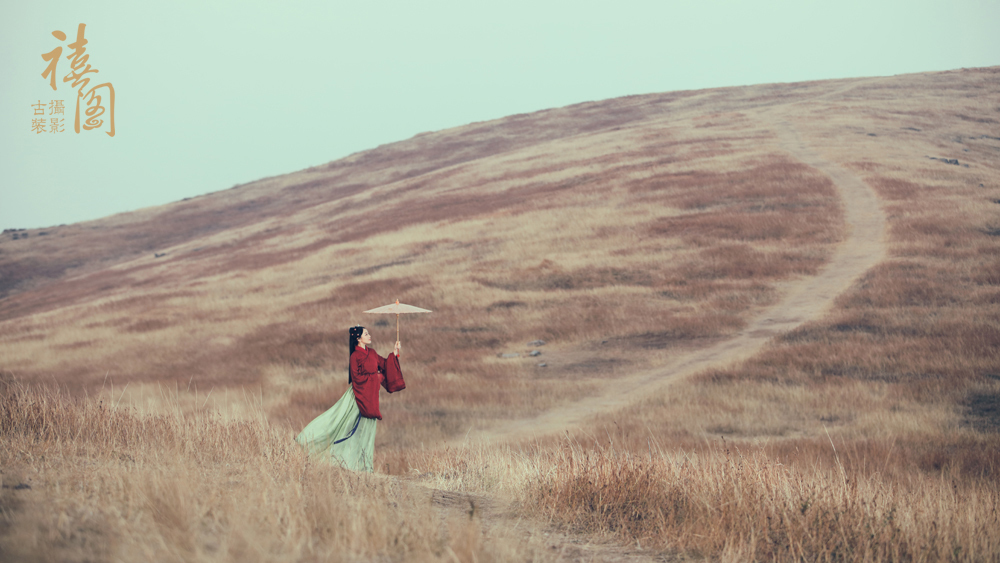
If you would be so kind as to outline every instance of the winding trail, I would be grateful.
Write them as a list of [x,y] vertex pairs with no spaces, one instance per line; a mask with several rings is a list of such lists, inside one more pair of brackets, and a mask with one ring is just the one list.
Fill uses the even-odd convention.
[[514,421],[487,429],[473,429],[463,441],[514,440],[542,436],[580,425],[596,413],[612,411],[655,393],[684,378],[710,368],[720,368],[753,356],[772,338],[793,329],[806,322],[820,318],[830,309],[836,297],[847,289],[869,269],[881,261],[886,255],[885,227],[886,221],[875,192],[853,173],[822,157],[803,142],[787,116],[778,115],[779,107],[755,112],[757,119],[766,120],[777,135],[779,148],[830,177],[841,196],[847,228],[845,239],[838,245],[831,259],[816,276],[784,285],[785,297],[781,302],[765,310],[734,337],[707,348],[680,354],[663,366],[615,380],[598,395],[556,408],[534,418]]

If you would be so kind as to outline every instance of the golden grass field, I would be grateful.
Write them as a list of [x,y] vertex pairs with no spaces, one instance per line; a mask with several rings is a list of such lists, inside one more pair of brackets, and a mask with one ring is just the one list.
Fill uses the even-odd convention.
[[[4,234],[0,243],[0,560],[300,561],[355,560],[617,560],[1000,561],[1000,67],[934,73],[653,94],[580,104],[424,134],[316,167],[175,203],[78,224]],[[354,475],[307,460],[291,438],[346,390],[346,328],[365,323],[383,354],[395,337],[395,320],[360,313],[397,299],[435,312],[400,318],[405,392],[383,396],[373,475]]]

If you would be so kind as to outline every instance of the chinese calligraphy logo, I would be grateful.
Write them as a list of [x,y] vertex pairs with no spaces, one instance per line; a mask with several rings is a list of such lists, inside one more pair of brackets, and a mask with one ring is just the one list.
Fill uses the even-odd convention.
[[[90,57],[86,52],[86,46],[89,42],[85,37],[86,24],[80,23],[77,30],[76,40],[66,46],[73,51],[65,57],[69,62],[69,72],[63,77],[62,82],[71,82],[70,89],[77,89],[74,129],[76,133],[80,133],[81,129],[89,131],[103,126],[106,118],[109,125],[108,135],[113,137],[115,133],[114,110],[115,92],[111,81],[95,85],[86,90],[92,77],[87,75],[97,74],[99,70],[88,63]],[[62,56],[63,46],[58,46],[49,52],[41,55],[48,64],[41,76],[48,79],[52,90],[57,90],[56,78],[58,65]],[[48,123],[44,117],[32,119],[32,130],[37,133],[43,133],[48,126],[50,132],[55,133],[64,131],[62,123],[64,118],[50,117]],[[45,115],[46,106],[49,110],[49,116],[64,114],[63,100],[51,100],[47,106],[39,100],[37,104],[32,104],[35,116]],[[61,41],[65,41],[67,37],[64,32],[57,30],[52,32],[52,36]],[[81,99],[85,105],[84,111],[85,119],[81,125]],[[107,94],[107,107],[104,98],[101,94]]]

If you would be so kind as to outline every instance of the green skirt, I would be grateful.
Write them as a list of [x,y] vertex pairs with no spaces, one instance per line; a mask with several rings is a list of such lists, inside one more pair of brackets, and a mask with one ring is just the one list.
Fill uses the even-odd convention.
[[373,452],[377,421],[360,415],[353,390],[350,386],[343,396],[332,407],[309,423],[296,438],[297,442],[306,448],[311,456],[351,470],[373,472]]

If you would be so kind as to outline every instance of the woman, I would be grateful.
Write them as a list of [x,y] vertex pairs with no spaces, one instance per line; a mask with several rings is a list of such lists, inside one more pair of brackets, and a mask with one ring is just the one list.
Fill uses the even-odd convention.
[[349,329],[349,381],[351,385],[335,405],[308,424],[296,438],[312,455],[325,457],[334,463],[355,471],[373,472],[373,451],[377,420],[382,418],[379,408],[379,384],[391,393],[405,388],[398,359],[401,343],[396,341],[393,353],[384,359],[370,348],[371,338],[365,327],[356,326]]

